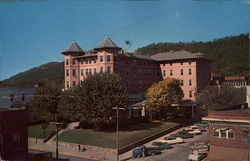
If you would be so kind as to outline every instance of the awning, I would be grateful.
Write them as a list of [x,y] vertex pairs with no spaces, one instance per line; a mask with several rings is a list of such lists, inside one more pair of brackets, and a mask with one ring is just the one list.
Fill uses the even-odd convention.
[[208,155],[207,160],[212,161],[241,161],[248,160],[249,158],[250,153],[249,149],[245,149],[235,148],[220,146],[215,146],[211,145],[210,150],[208,153]]

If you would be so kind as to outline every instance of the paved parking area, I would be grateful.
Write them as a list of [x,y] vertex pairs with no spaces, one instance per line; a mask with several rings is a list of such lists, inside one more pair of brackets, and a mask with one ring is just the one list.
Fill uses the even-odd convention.
[[[172,146],[174,148],[170,149],[163,150],[160,152],[162,152],[161,154],[154,156],[150,156],[139,158],[132,158],[132,150],[121,155],[120,158],[123,161],[129,160],[134,161],[186,161],[190,152],[189,147],[190,143],[198,141],[208,141],[208,134],[207,132],[203,132],[202,135],[197,135],[193,137],[195,138],[184,139],[185,143],[180,144],[176,144]],[[151,145],[153,141],[152,141],[144,145],[148,146],[147,147]],[[166,135],[155,140],[162,139],[166,136],[167,136],[171,135],[170,134]],[[176,133],[176,131],[171,133]],[[178,132],[180,130],[179,128]]]

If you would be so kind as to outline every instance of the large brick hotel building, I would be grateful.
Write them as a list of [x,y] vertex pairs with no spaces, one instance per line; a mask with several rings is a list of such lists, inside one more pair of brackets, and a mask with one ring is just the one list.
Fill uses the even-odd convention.
[[167,77],[177,78],[180,79],[184,93],[184,98],[186,99],[195,100],[195,93],[199,90],[209,85],[210,85],[210,61],[206,59],[202,53],[191,53],[187,51],[173,51],[157,54],[150,57],[134,52],[128,52],[123,50],[114,43],[109,37],[105,37],[93,50],[85,51],[74,41],[61,53],[64,55],[65,79],[65,89],[75,86],[85,79],[89,75],[102,72],[113,72],[119,74],[126,86],[128,95],[128,102],[137,102],[142,100],[147,89],[150,86],[154,83],[159,81]]

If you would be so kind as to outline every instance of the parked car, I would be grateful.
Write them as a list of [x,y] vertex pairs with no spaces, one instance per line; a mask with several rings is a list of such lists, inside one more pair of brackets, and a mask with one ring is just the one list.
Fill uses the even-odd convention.
[[153,142],[151,146],[148,148],[154,148],[158,150],[160,150],[172,148],[170,144],[156,141],[154,142]]
[[144,145],[140,145],[142,146],[139,146],[139,148],[134,150],[133,149],[132,156],[136,158],[137,157],[141,157],[146,156],[145,153],[145,149],[148,148]]
[[194,124],[196,126],[203,127],[207,127],[208,125],[208,121],[203,121],[205,120],[201,121],[200,123]]
[[185,131],[181,131],[179,132],[178,132],[175,134],[170,135],[170,136],[175,137],[179,137],[183,139],[192,138],[194,137],[194,135],[189,133]]
[[143,157],[151,155],[156,155],[161,153],[157,148],[151,147],[146,147],[145,145],[141,145],[138,149],[133,150],[132,156],[135,158],[138,157]]
[[153,155],[157,155],[161,153],[157,148],[149,147],[145,149],[145,150],[146,155],[144,156]]
[[199,153],[196,151],[195,151],[188,156],[188,161],[200,161],[207,157],[207,153]]
[[208,125],[208,121],[202,121],[199,123],[193,125],[198,126],[201,131],[207,131]]
[[187,128],[182,130],[185,131],[189,133],[195,135],[199,135],[203,133],[198,129],[193,129]]
[[189,127],[190,129],[195,130],[201,130],[199,131],[203,132],[207,130],[205,126],[201,126],[193,125]]
[[167,142],[166,143],[170,144],[174,144],[183,143],[184,141],[181,137],[167,136],[169,137],[166,137],[163,139]]

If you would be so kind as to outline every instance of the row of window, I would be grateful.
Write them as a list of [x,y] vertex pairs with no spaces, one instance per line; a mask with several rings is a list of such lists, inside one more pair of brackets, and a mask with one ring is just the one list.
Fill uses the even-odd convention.
[[[171,62],[170,63],[167,63],[168,65],[169,64],[171,67],[173,63]],[[183,65],[183,61],[182,62],[181,60],[180,65]],[[188,65],[191,65],[191,61],[187,62],[190,64]],[[164,67],[166,65],[166,63],[164,64],[163,65]]]
[[[188,81],[188,85],[191,86],[192,86],[192,80],[190,78]],[[180,85],[183,86],[184,86],[184,80],[180,80]]]
[[[70,82],[68,80],[66,83],[66,88],[69,88],[70,86]],[[72,81],[72,86],[75,87],[76,85],[76,81]]]
[[[85,58],[85,64],[91,64],[92,60],[95,64],[97,59],[94,57],[95,58],[88,57],[90,58]],[[107,55],[107,60],[106,58],[107,62],[109,62],[111,61],[111,55]],[[70,64],[70,60],[68,59],[66,59],[65,64],[68,65]],[[99,59],[100,62],[104,62],[102,61],[104,60],[102,54]],[[76,59],[72,59],[72,65],[75,65],[76,63]],[[84,61],[81,61],[81,63],[82,65]]]
[[[235,139],[235,134],[236,136],[235,130],[231,128],[214,128],[212,132],[213,132],[212,135],[217,138],[230,139]],[[248,130],[243,130],[241,133],[242,137],[242,141],[249,143],[250,143],[250,131]]]
[[[81,69],[81,76],[87,75],[85,76],[92,75],[92,70],[95,75],[97,72],[97,68],[92,68],[94,69],[90,68],[86,68],[88,69],[85,69],[85,75],[84,73],[84,69]],[[72,76],[76,76],[76,69],[72,69]],[[71,71],[68,69],[66,69],[66,76],[69,76],[71,74],[69,72]],[[107,72],[111,72],[111,67],[109,66],[107,66]],[[100,72],[104,72],[103,67],[100,67]]]
[[[90,57],[86,58],[83,60],[82,58],[80,62],[81,62],[82,65],[85,61],[85,64],[89,64],[93,63],[91,62],[96,63],[98,58],[94,57]],[[133,64],[142,65],[156,66],[154,65],[158,66],[158,63],[148,62],[140,62],[140,61],[136,63],[136,59],[134,59],[133,62]],[[99,57],[99,62],[104,62],[104,57],[105,56],[101,55]],[[106,60],[108,62],[112,61],[111,60],[111,55],[107,55]],[[65,62],[66,65],[70,65],[70,59],[66,59]],[[74,65],[76,64],[76,60],[77,59],[73,58],[71,64]],[[126,64],[130,64],[130,61],[127,59],[125,59]],[[116,57],[115,56],[113,61],[116,61]]]
[[247,85],[247,81],[239,81],[235,82],[224,82],[225,85],[229,85],[238,86],[246,86]]
[[[188,75],[192,75],[192,70],[193,69],[189,68],[188,73]],[[173,69],[169,70],[169,75],[172,76],[173,76],[173,70],[171,70]],[[180,69],[180,75],[184,75],[184,70],[182,69]],[[164,71],[162,72],[164,77],[166,77],[167,73],[166,75],[166,70],[162,70]]]
[[218,138],[231,139],[235,139],[235,131],[233,129],[229,128],[216,128],[214,129],[213,130],[213,136]]
[[132,72],[128,70],[126,72],[120,71],[118,72],[120,75],[125,74],[128,76],[134,75],[139,76],[146,76],[144,77],[149,76],[158,76],[159,77],[160,76],[160,72],[158,71],[154,72],[156,71],[142,71],[140,70],[136,71],[132,71]]

